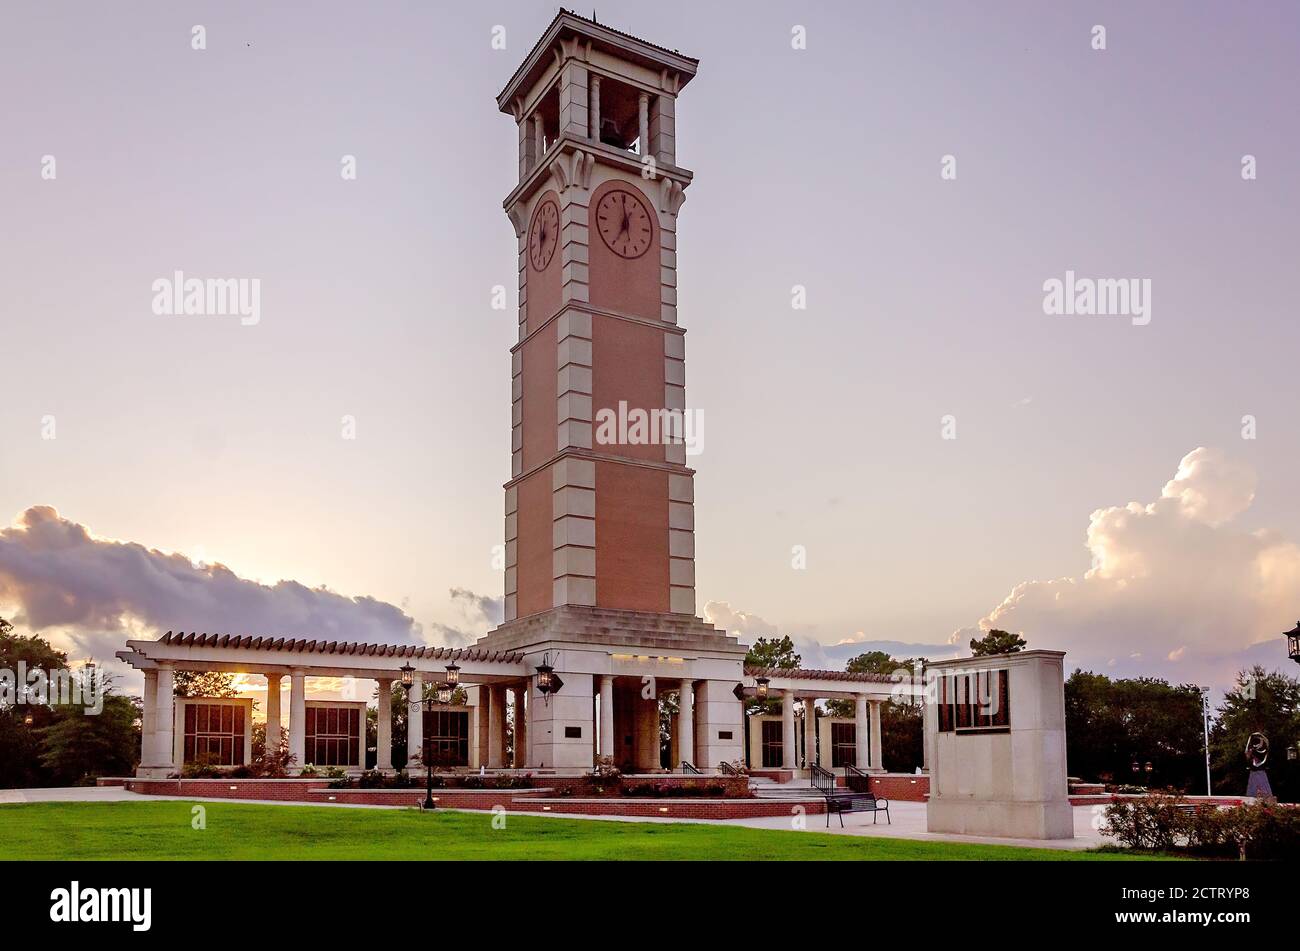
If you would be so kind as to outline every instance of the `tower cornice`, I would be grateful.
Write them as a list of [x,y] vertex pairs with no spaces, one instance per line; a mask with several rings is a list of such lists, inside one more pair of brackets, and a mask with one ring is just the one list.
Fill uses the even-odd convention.
[[675,91],[685,86],[696,73],[700,61],[588,19],[562,8],[495,99],[502,113],[512,113],[512,99],[532,88],[552,65],[563,43],[574,44],[575,48],[601,49],[629,62],[639,64],[654,71],[677,75]]

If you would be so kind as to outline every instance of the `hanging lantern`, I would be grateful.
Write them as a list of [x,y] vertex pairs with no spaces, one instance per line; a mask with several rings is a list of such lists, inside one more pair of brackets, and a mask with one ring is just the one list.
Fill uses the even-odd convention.
[[437,699],[439,703],[446,704],[450,703],[453,692],[453,687],[448,683],[441,683],[437,689]]
[[544,661],[537,666],[537,688],[543,695],[547,695],[551,693],[554,687],[554,668],[549,664]]
[[459,673],[461,668],[453,662],[446,666],[447,676],[446,684],[453,688],[459,685]]
[[768,699],[770,678],[760,676],[756,678],[756,695],[760,700],[764,700]]
[[1288,656],[1294,661],[1300,664],[1300,622],[1298,622],[1296,628],[1285,633],[1288,645]]
[[413,679],[414,667],[407,662],[400,668],[401,676],[401,685],[409,693],[413,683]]

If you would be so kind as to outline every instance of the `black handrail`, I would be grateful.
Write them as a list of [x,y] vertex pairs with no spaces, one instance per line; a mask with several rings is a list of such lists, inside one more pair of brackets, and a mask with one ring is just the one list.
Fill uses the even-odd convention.
[[828,796],[834,793],[836,786],[836,778],[833,773],[816,764],[812,764],[809,768],[810,780],[813,787],[824,796]]
[[741,776],[742,774],[738,769],[728,762],[722,761],[719,765],[719,770],[722,775],[727,776]]
[[845,764],[844,768],[845,772],[846,783],[854,792],[867,793],[871,792],[870,782],[871,776],[851,764]]
[[692,763],[686,761],[682,761],[682,767],[683,773],[688,774],[702,775],[701,771],[695,767]]

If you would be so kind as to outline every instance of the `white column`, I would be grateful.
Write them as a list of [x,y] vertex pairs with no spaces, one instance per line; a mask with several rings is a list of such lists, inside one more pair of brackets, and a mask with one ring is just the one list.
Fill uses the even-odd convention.
[[279,750],[282,734],[281,689],[282,675],[277,673],[266,673],[267,689],[265,744],[267,751]]
[[869,764],[868,760],[869,754],[867,700],[865,694],[857,694],[855,698],[855,765],[858,769],[866,771]]
[[877,771],[883,771],[883,757],[881,723],[882,701],[874,700],[870,702],[871,707],[870,724],[871,732],[870,749],[871,769]]
[[501,768],[504,764],[505,708],[504,688],[496,684],[489,686],[489,710],[488,758],[487,767],[492,768]]
[[590,75],[589,82],[589,120],[590,138],[598,142],[600,138],[600,94],[601,78],[596,75]]
[[156,764],[170,771],[178,770],[181,764],[175,763],[174,742],[174,725],[175,709],[174,686],[174,672],[170,663],[160,663],[157,670],[155,725],[155,750]]
[[649,94],[643,92],[639,94],[638,105],[638,120],[639,154],[644,155],[650,154],[649,132]]
[[513,750],[513,766],[520,769],[526,765],[527,733],[526,707],[525,702],[526,684],[519,684],[513,690],[514,739]]
[[615,757],[614,694],[614,679],[612,675],[602,675],[599,682],[600,698],[600,722],[599,755],[603,757]]
[[786,689],[782,693],[782,718],[783,736],[782,762],[783,768],[790,769],[797,768],[796,747],[796,736],[794,710],[795,697],[794,691]]
[[306,720],[305,671],[299,668],[290,670],[291,686],[290,695],[289,751],[294,760],[290,772],[297,773],[305,766]]
[[536,159],[537,163],[541,162],[544,156],[545,147],[544,140],[544,128],[542,116],[538,113],[534,115],[534,138]]
[[391,701],[392,678],[381,678],[376,680],[378,687],[377,712],[377,743],[376,770],[392,771],[392,755],[391,726],[392,722]]
[[816,698],[804,698],[804,714],[805,720],[804,724],[805,744],[805,767],[809,768],[818,761],[816,749],[816,725],[817,721],[815,708]]
[[687,761],[697,766],[701,765],[696,762],[694,727],[694,682],[683,678],[680,685],[679,698],[679,712],[677,726],[679,735],[677,748],[679,761]]
[[144,674],[141,753],[140,764],[141,770],[147,766],[154,765],[156,758],[157,684],[157,671],[153,669],[145,669]]
[[423,737],[423,706],[421,702],[423,696],[422,673],[416,670],[412,675],[412,684],[408,697],[407,720],[407,745],[408,753],[407,768],[422,767]]

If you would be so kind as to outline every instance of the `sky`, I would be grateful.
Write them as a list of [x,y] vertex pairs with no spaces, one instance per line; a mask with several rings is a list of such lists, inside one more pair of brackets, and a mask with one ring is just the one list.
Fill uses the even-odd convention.
[[[679,317],[687,332],[687,401],[705,420],[696,481],[697,610],[743,639],[789,633],[809,666],[836,666],[863,649],[948,656],[984,627],[1016,629],[1035,647],[1067,650],[1067,666],[1224,686],[1244,664],[1286,665],[1281,634],[1300,618],[1295,262],[1298,247],[1300,12],[1292,3],[1122,3],[606,3],[599,21],[701,59],[677,106],[678,160],[696,173],[679,220]],[[500,204],[517,179],[516,130],[492,100],[558,9],[548,3],[9,3],[0,18],[0,614],[81,656],[107,657],[127,639],[181,629],[462,645],[500,622],[502,485],[509,477],[509,348],[514,341],[515,238]],[[174,273],[260,280],[259,319],[156,315],[153,282]],[[1046,314],[1045,281],[1084,278],[1150,281],[1145,317]],[[509,309],[491,308],[495,286],[508,288]]]

